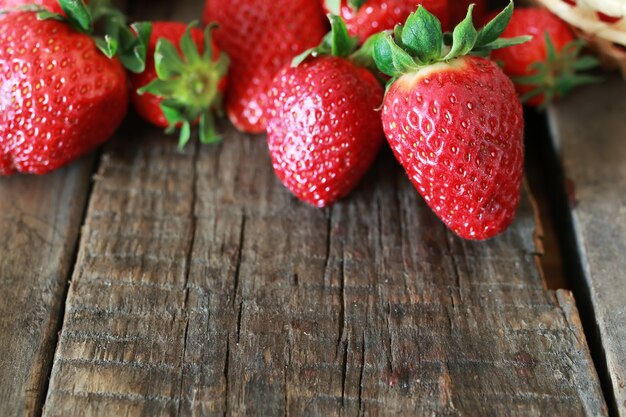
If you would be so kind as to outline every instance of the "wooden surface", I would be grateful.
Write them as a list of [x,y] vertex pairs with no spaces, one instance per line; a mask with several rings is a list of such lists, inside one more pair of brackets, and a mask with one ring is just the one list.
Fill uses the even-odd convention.
[[[0,207],[7,220],[0,221],[0,233],[22,243],[6,241],[11,253],[0,253],[3,298],[0,302],[0,416],[239,416],[388,416],[608,416],[608,412],[573,298],[569,292],[547,290],[539,264],[543,243],[535,209],[527,190],[516,223],[505,235],[485,243],[465,242],[455,237],[435,218],[386,149],[357,192],[331,209],[318,210],[297,202],[279,183],[272,171],[263,136],[240,135],[224,123],[225,141],[216,147],[189,146],[184,153],[178,153],[174,139],[133,120],[103,149],[84,219],[83,215],[91,172],[89,160],[49,177],[0,179]],[[145,1],[128,4],[137,18],[198,19],[203,1]],[[82,228],[76,261],[73,256],[81,224]],[[71,274],[69,293],[63,298]]]
[[568,293],[545,291],[536,261],[534,213],[527,197],[515,226],[502,237],[486,243],[463,242],[445,229],[420,199],[387,151],[354,196],[328,210],[318,210],[299,203],[285,191],[273,174],[263,138],[244,136],[228,128],[227,140],[217,147],[190,148],[185,155],[176,152],[175,142],[145,128],[125,132],[103,157],[94,187],[67,304],[65,321],[55,359],[44,416],[126,415],[409,415],[538,415],[587,416],[607,415],[573,301]]
[[563,161],[565,173],[571,186],[571,212],[585,276],[589,288],[604,353],[620,416],[626,416],[626,117],[626,84],[621,78],[613,77],[603,84],[582,89],[550,110],[550,119],[555,139]]
[[41,409],[55,345],[56,335],[60,325],[67,281],[74,259],[74,254],[84,210],[93,158],[88,158],[67,168],[43,178],[27,177],[4,178],[0,180],[0,313],[0,416],[36,415]]

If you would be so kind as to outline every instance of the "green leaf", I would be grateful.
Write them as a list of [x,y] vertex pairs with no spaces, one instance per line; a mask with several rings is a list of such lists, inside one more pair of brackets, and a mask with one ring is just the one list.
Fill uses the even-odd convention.
[[96,45],[101,52],[110,59],[114,57],[117,53],[118,49],[118,43],[117,39],[113,38],[106,34],[104,38],[95,38]]
[[489,22],[479,31],[476,43],[477,46],[484,46],[498,39],[507,27],[512,17],[514,9],[514,5],[513,1],[510,1],[509,5],[493,19]]
[[39,5],[31,4],[22,5],[0,9],[0,15],[3,15],[14,12],[32,12],[39,13],[49,11],[44,7]]
[[416,12],[412,13],[408,18],[401,33],[401,38],[402,44],[409,52],[413,54],[423,63],[429,63],[440,58],[442,49],[443,35],[440,21],[432,14],[420,5]]
[[180,41],[180,47],[184,58],[187,63],[194,65],[201,62],[201,57],[197,47],[191,35],[192,29],[197,26],[197,22],[193,22],[188,25],[186,30]]
[[374,61],[373,56],[376,40],[376,34],[368,38],[361,47],[350,56],[350,60],[356,65],[362,67],[367,68],[375,72],[377,71],[376,65]]
[[65,16],[45,10],[42,10],[37,12],[37,18],[40,20],[51,20],[62,21],[66,21],[66,20]]
[[358,46],[358,38],[350,36],[344,21],[338,16],[329,13],[328,18],[331,25],[331,31],[326,35],[318,46],[309,49],[296,56],[291,63],[292,67],[296,67],[306,60],[310,56],[314,57],[321,56],[336,56],[346,58],[350,56]]
[[572,68],[577,71],[584,71],[588,70],[593,69],[599,66],[599,60],[592,56],[587,55],[580,58],[573,63]]
[[137,90],[138,94],[141,95],[148,93],[161,97],[168,97],[176,93],[179,87],[178,83],[169,80],[165,80],[155,79],[148,84],[142,87]]
[[181,58],[177,49],[170,41],[164,38],[160,38],[155,49],[155,68],[157,75],[160,79],[165,79],[177,76],[184,72],[185,68],[185,63]]
[[519,36],[521,37],[507,38],[499,38],[493,41],[488,44],[476,47],[472,50],[472,53],[476,52],[485,51],[490,51],[504,48],[521,44],[525,43],[531,40],[533,38],[530,36]]
[[335,15],[340,15],[341,13],[341,0],[325,0],[325,5],[327,10],[331,13]]
[[392,77],[397,77],[406,73],[417,69],[417,65],[411,56],[405,51],[395,44],[389,33],[382,33],[374,36],[374,50],[373,55],[375,63],[380,71]]
[[473,4],[468,8],[468,12],[465,19],[457,25],[453,32],[453,42],[451,50],[444,58],[444,60],[450,60],[465,55],[473,49],[477,39],[477,33],[472,21]]
[[84,33],[93,33],[93,23],[91,14],[89,9],[86,5],[83,0],[59,0],[59,3],[62,9],[65,13],[70,23]]
[[189,122],[185,120],[186,121],[182,121],[179,134],[179,149],[182,151],[191,138],[191,126]]
[[341,57],[347,57],[354,51],[358,44],[358,39],[349,35],[345,22],[339,16],[330,14],[328,17],[330,21],[332,38],[331,39],[331,52],[332,56]]
[[303,63],[309,56],[314,56],[318,49],[317,47],[315,48],[311,48],[306,50],[292,59],[291,66],[293,67],[297,67]]
[[558,58],[558,54],[548,32],[545,32],[544,36],[546,44],[547,56],[547,61],[549,62],[553,62],[557,60]]
[[200,142],[203,144],[212,144],[220,142],[221,138],[217,134],[215,128],[215,121],[212,112],[209,110],[202,113],[200,117],[200,123],[199,130]]
[[214,51],[213,49],[212,34],[213,30],[218,28],[217,24],[212,23],[206,26],[204,32],[204,43],[203,60],[213,60]]

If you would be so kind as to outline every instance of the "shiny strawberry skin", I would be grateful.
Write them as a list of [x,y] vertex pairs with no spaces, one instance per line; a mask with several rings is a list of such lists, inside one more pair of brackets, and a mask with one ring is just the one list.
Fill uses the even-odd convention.
[[[448,3],[453,2],[458,0],[369,0],[364,3],[359,10],[355,12],[348,4],[346,0],[342,0],[341,9],[341,16],[346,23],[350,35],[359,37],[360,41],[363,42],[369,37],[374,34],[384,30],[392,29],[398,24],[404,23],[410,13],[414,12],[421,4],[428,10],[440,19],[444,28],[448,26],[449,20],[449,14]],[[330,12],[327,8],[325,12]],[[321,1],[325,4],[325,0]]]
[[230,120],[239,130],[254,133],[264,132],[266,126],[265,109],[267,102],[267,90],[275,75],[298,54],[319,44],[327,29],[326,21],[319,0],[207,0],[204,15],[204,22],[216,22],[220,27],[214,31],[214,37],[218,46],[230,56],[231,63],[226,103],[226,110]]
[[465,239],[480,240],[491,238],[505,230],[511,224],[519,203],[524,161],[523,132],[523,110],[511,81],[492,61],[477,57],[461,57],[447,64],[441,63],[401,77],[390,87],[385,98],[382,118],[386,136],[393,151],[414,185],[434,212],[455,232]]
[[66,25],[57,21],[39,21],[34,13],[12,13],[0,19],[0,127],[0,175],[8,175],[17,172],[37,174],[47,173],[68,163],[91,150],[109,138],[125,116],[128,103],[128,95],[125,72],[118,60],[110,60],[100,53],[90,37],[75,32]]
[[[134,108],[140,116],[150,123],[156,126],[166,128],[169,124],[160,107],[162,99],[149,93],[138,95],[137,90],[142,87],[157,79],[157,75],[154,63],[154,54],[157,43],[160,38],[168,39],[180,51],[180,40],[187,28],[187,24],[178,22],[170,22],[162,21],[160,22],[152,22],[152,31],[149,43],[145,71],[139,74],[131,74],[130,79],[132,88],[131,99]],[[204,47],[204,33],[201,29],[191,29],[191,36],[199,51],[203,53]],[[218,90],[223,93],[225,91],[227,80],[225,78],[221,80]],[[213,45],[214,61],[219,57],[219,50],[213,41]]]
[[[549,35],[558,53],[567,45],[574,40],[575,36],[567,24],[547,10],[538,8],[528,8],[524,9],[516,9],[509,24],[501,37],[512,37],[528,35],[532,35],[533,39],[523,44],[497,50],[492,52],[492,59],[503,63],[503,69],[506,74],[512,77],[521,77],[533,75],[535,71],[530,67],[534,63],[546,61],[547,53],[545,34]],[[522,95],[534,89],[534,86],[522,85],[516,85],[518,93]],[[527,104],[537,106],[542,104],[545,96],[541,95],[530,100]]]
[[379,109],[384,93],[383,89],[372,74],[344,59],[335,57],[322,57],[308,60],[296,68],[288,67],[278,74],[269,92],[270,101],[267,131],[268,143],[274,169],[280,180],[300,199],[314,206],[323,207],[332,204],[353,190],[371,165],[384,139]]

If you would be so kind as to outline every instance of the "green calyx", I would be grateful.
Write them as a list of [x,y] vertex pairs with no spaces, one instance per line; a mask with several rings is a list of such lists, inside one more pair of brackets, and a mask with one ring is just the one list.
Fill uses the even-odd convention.
[[523,103],[544,94],[544,99],[541,106],[544,107],[556,98],[565,96],[576,87],[587,84],[601,82],[601,78],[592,75],[581,73],[598,67],[599,61],[593,56],[580,56],[581,52],[585,45],[583,40],[577,39],[564,46],[558,53],[550,37],[546,32],[545,37],[547,56],[545,62],[539,62],[532,64],[529,68],[534,71],[532,76],[512,78],[516,84],[534,87],[531,91],[521,97]]
[[458,24],[452,33],[443,33],[440,21],[436,17],[421,6],[407,18],[405,24],[396,26],[393,33],[383,32],[373,36],[371,40],[373,44],[373,58],[379,70],[393,78],[391,82],[404,74],[417,71],[421,68],[440,62],[446,62],[467,55],[487,56],[493,50],[524,43],[532,38],[527,36],[512,38],[499,38],[504,31],[512,16],[514,8],[512,0],[507,7],[491,21],[479,30],[475,29],[472,19],[473,4],[470,6],[464,20]]
[[353,37],[349,35],[346,25],[342,18],[333,14],[327,15],[331,25],[331,30],[317,47],[310,49],[295,57],[292,62],[292,66],[296,67],[310,57],[327,56],[334,56],[347,59],[359,66],[367,68],[375,71],[376,67],[372,58],[374,45],[372,41],[373,37],[369,38],[359,49],[359,42],[358,37]]
[[170,41],[164,38],[158,40],[154,56],[157,79],[138,90],[139,94],[150,93],[163,99],[160,106],[169,124],[167,132],[170,133],[180,126],[179,145],[181,149],[189,142],[191,135],[191,127],[193,123],[199,122],[199,133],[201,144],[214,143],[220,140],[215,130],[214,112],[221,113],[222,95],[219,89],[220,82],[226,76],[229,64],[229,58],[221,52],[219,58],[215,61],[211,37],[211,32],[216,26],[209,26],[205,29],[204,44],[204,52],[200,52],[191,36],[191,31],[197,24],[191,23],[180,41],[181,54]]
[[[54,13],[39,6],[32,6],[27,10],[36,12],[40,20],[55,20],[64,22],[78,32],[92,36],[101,52],[109,58],[118,57],[125,68],[134,73],[140,73],[144,71],[148,44],[151,32],[151,23],[139,22],[129,26],[123,13],[111,5],[110,0],[91,0],[88,5],[82,0],[58,0],[65,15]],[[104,36],[95,35],[96,23],[103,28]]]
[[[325,0],[325,5],[328,11],[333,14],[337,15],[341,15],[341,6],[342,0]],[[347,0],[347,3],[353,12],[357,12],[366,2],[368,0]]]

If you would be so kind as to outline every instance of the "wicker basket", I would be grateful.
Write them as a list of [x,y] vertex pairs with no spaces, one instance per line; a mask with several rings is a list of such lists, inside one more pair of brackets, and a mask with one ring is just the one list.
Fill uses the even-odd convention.
[[[608,68],[619,68],[626,79],[626,0],[534,0],[535,2],[544,6],[572,26],[582,38],[588,41],[589,45],[597,51],[604,66]],[[617,19],[606,19],[611,16]]]

